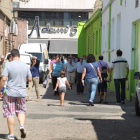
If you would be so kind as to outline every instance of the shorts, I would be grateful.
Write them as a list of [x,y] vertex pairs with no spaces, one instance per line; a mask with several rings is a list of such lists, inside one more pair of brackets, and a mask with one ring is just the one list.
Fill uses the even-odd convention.
[[67,76],[68,82],[72,84],[73,83],[75,82],[74,72],[70,73],[71,72],[67,72]]
[[24,97],[13,97],[4,95],[3,102],[3,116],[6,118],[12,118],[15,116],[15,112],[17,116],[19,114],[22,113],[26,114],[26,103],[25,105],[26,101],[26,98]]
[[58,94],[65,93],[66,93],[66,87],[59,87],[58,92],[60,93]]
[[107,92],[107,87],[105,88],[100,88],[100,92]]

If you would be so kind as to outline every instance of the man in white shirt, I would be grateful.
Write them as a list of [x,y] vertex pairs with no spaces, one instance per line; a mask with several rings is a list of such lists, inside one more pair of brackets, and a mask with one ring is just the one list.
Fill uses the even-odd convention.
[[[117,104],[121,104],[119,103],[125,104],[125,84],[127,79],[128,81],[129,70],[129,66],[127,60],[121,57],[122,56],[122,52],[123,51],[119,50],[117,52],[117,57],[112,63],[112,64],[110,72],[110,80],[112,76],[112,72],[114,68],[114,73],[113,77],[115,85],[116,90],[116,94]],[[120,83],[121,85],[121,98],[120,95]],[[127,69],[127,74],[126,72]]]
[[80,57],[80,62],[77,62],[75,68],[75,78],[76,76],[76,70],[77,72],[77,92],[78,96],[81,92],[82,95],[84,91],[84,87],[81,81],[82,75],[84,68],[84,67],[86,63],[84,62],[83,61],[83,57]]
[[67,73],[67,78],[69,83],[70,83],[71,88],[72,90],[72,85],[75,81],[74,72],[75,68],[75,64],[76,63],[72,62],[72,57],[69,57],[69,61],[64,65],[65,69],[65,70]]

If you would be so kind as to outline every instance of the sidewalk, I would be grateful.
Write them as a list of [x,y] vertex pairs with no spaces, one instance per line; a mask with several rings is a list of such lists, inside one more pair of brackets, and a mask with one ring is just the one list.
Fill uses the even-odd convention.
[[[41,98],[42,98],[40,102],[35,102],[36,97],[34,88],[32,89],[29,102],[27,102],[27,111],[25,127],[27,131],[27,136],[26,140],[111,140],[127,140],[140,139],[140,135],[139,131],[140,125],[140,118],[135,116],[134,103],[126,101],[126,105],[116,105],[115,93],[108,90],[107,96],[107,100],[108,104],[107,105],[103,104],[99,104],[99,96],[97,93],[94,101],[95,105],[94,107],[88,106],[88,96],[86,86],[85,89],[84,95],[76,95],[76,86],[74,85],[72,90],[68,90],[65,98],[64,107],[59,106],[60,102],[59,97],[53,95],[52,85],[50,83],[49,86],[46,90],[40,84],[40,94]],[[4,140],[4,134],[8,134],[6,119],[3,118],[2,112],[2,108],[0,108],[0,140]],[[16,118],[15,125],[15,135],[17,139],[20,139],[19,126],[17,119]],[[0,102],[1,107],[3,102]]]

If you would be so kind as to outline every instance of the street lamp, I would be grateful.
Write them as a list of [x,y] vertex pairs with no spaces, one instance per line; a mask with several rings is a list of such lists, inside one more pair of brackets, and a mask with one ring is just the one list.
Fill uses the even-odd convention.
[[81,20],[81,16],[78,16],[79,20],[80,23]]

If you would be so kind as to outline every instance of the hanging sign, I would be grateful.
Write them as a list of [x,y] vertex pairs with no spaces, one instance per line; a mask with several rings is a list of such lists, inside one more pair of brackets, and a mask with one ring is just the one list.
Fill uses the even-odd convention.
[[41,29],[41,31],[40,31],[39,22],[39,16],[36,16],[34,21],[33,26],[29,35],[28,34],[29,39],[31,37],[34,30],[38,31],[37,32],[37,37],[40,38],[41,37],[40,32],[43,33],[44,35],[44,33],[51,34],[60,34],[58,33],[64,34],[68,34],[68,32],[70,37],[74,37],[77,33],[78,31],[78,27],[76,26],[69,27],[69,25],[68,25],[65,27],[58,28],[54,27],[51,27],[50,23],[48,23],[46,27]]

